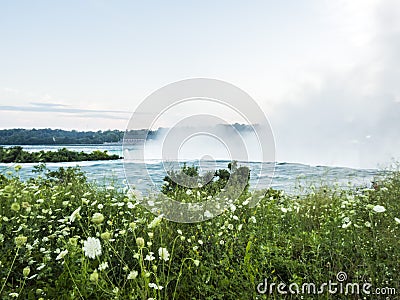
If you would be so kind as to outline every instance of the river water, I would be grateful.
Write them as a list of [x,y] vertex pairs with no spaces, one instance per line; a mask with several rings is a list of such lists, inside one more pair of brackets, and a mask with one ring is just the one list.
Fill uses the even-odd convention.
[[[250,177],[250,186],[256,186],[261,177],[267,177],[270,187],[290,193],[306,192],[312,185],[316,186],[327,185],[338,185],[341,187],[348,187],[359,186],[370,187],[372,181],[380,172],[376,169],[356,169],[339,167],[319,166],[313,166],[295,163],[276,162],[274,173],[271,172],[273,163],[265,163],[261,166],[270,171],[266,173],[259,172],[261,163],[251,162],[245,165],[250,167],[251,172]],[[76,162],[50,163],[46,164],[49,169],[54,170],[60,167],[76,166],[80,166],[90,180],[95,181],[99,184],[108,185],[112,181],[122,185],[126,180],[126,174],[123,160],[102,161]],[[138,188],[143,189],[145,188],[143,179],[144,175],[149,174],[156,188],[160,188],[163,183],[163,179],[166,174],[165,165],[159,158],[152,160],[147,160],[146,164],[138,162],[131,162],[129,169],[129,182],[134,184]],[[91,152],[95,150],[107,150],[109,154],[117,154],[122,157],[122,145],[47,145],[21,146],[27,151],[31,152],[43,150],[46,151],[55,151],[61,148],[66,148],[70,150],[77,151]],[[28,163],[26,164],[21,164],[20,176],[23,179],[36,175],[32,171],[36,163]],[[3,164],[0,164],[0,173],[5,173],[13,169],[16,164]],[[218,160],[213,165],[216,169],[227,168],[228,161]],[[194,161],[186,161],[189,166],[198,162]]]

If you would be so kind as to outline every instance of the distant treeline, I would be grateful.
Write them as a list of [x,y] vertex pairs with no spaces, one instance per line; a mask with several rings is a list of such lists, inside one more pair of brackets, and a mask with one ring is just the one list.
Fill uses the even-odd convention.
[[80,152],[67,150],[66,148],[59,149],[58,151],[47,151],[31,152],[24,151],[22,147],[18,146],[11,147],[7,148],[0,146],[0,163],[35,163],[44,162],[42,163],[51,162],[70,162],[83,161],[106,160],[114,160],[122,158],[117,155],[110,155],[105,151],[96,150],[90,153]]
[[86,132],[73,130],[69,131],[57,129],[10,129],[6,130],[0,130],[0,145],[39,145],[62,144],[92,144],[115,143],[123,139],[124,132],[117,130],[98,131],[96,132],[88,131]]
[[[127,133],[125,138],[130,139],[153,139],[157,134],[165,132],[168,128],[160,128],[154,131],[145,129],[131,130],[126,132],[118,130],[96,131],[78,131],[74,130],[70,131],[58,129],[8,129],[0,130],[0,145],[55,145],[78,144],[93,144],[116,143],[120,143],[124,138],[124,134]],[[225,124],[218,125],[224,127],[233,127],[240,132],[252,130],[252,126],[236,123],[231,125]]]

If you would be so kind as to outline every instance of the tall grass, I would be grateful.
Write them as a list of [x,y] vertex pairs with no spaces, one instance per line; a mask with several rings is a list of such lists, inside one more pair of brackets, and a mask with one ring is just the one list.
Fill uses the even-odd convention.
[[[230,208],[222,215],[198,224],[178,224],[155,216],[137,204],[134,194],[125,189],[119,189],[113,186],[98,186],[87,181],[85,175],[76,167],[51,172],[39,167],[37,176],[25,181],[20,180],[17,167],[15,172],[0,176],[0,298],[5,299],[256,299],[279,299],[283,297],[276,290],[271,294],[260,294],[256,287],[266,279],[269,283],[301,284],[312,282],[317,285],[335,279],[338,272],[347,272],[347,282],[369,283],[374,287],[391,287],[399,290],[400,241],[400,174],[395,170],[383,179],[378,189],[360,189],[342,190],[330,187],[314,188],[305,196],[288,195],[274,190],[247,192],[231,203]],[[359,295],[329,294],[326,290],[319,295],[303,295],[307,299],[334,299],[363,298],[379,299],[378,295]],[[286,297],[296,299],[301,296],[288,293]],[[261,201],[254,207],[249,207],[254,199]]]

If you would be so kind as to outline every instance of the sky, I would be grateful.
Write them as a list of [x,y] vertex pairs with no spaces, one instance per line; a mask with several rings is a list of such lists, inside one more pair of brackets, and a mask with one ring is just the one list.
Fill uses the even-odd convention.
[[103,0],[55,1],[0,1],[0,128],[55,128],[85,130],[125,129],[132,114],[142,101],[154,91],[170,83],[185,79],[198,77],[219,79],[231,83],[247,92],[259,105],[267,117],[274,132],[277,160],[322,165],[334,165],[369,168],[382,166],[400,158],[400,51],[400,2],[395,0],[358,0],[252,1],[246,4],[242,1],[107,1]]

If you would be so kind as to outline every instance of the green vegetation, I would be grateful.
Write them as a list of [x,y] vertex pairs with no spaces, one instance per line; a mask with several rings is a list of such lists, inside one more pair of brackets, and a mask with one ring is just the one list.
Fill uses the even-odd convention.
[[64,148],[60,149],[57,151],[48,151],[30,152],[24,151],[22,147],[17,146],[6,148],[0,146],[0,163],[26,163],[49,162],[69,162],[84,161],[107,160],[114,160],[122,158],[117,155],[109,155],[106,150],[104,151],[96,150],[90,153],[71,151]]
[[93,132],[91,131],[85,132],[73,130],[69,131],[57,129],[34,129],[30,130],[26,129],[7,129],[5,130],[0,130],[0,145],[51,145],[55,144],[59,145],[70,144],[92,144],[115,143],[120,142],[124,135],[124,131],[114,130],[101,131]]
[[[273,295],[257,293],[257,285],[267,279],[268,283],[302,284],[313,282],[318,286],[328,281],[338,282],[336,276],[341,270],[349,275],[345,282],[371,283],[373,292],[377,287],[399,288],[400,247],[399,243],[400,221],[400,173],[396,170],[383,178],[379,188],[345,190],[323,187],[303,196],[291,196],[272,190],[251,192],[246,190],[239,199],[232,201],[224,214],[199,224],[182,224],[167,221],[160,216],[156,217],[137,203],[133,192],[111,186],[100,186],[88,182],[84,174],[77,168],[60,169],[52,172],[41,166],[37,168],[38,175],[26,181],[19,180],[17,165],[15,173],[0,175],[0,298],[5,299],[17,298],[24,299],[275,299],[282,299],[275,286]],[[326,287],[321,295],[304,295],[304,299],[356,299],[363,298],[380,299],[377,295],[359,295],[329,294]],[[207,195],[208,191],[199,187],[181,195]],[[292,299],[299,299],[301,295],[293,295]],[[249,205],[259,200],[253,208]]]

